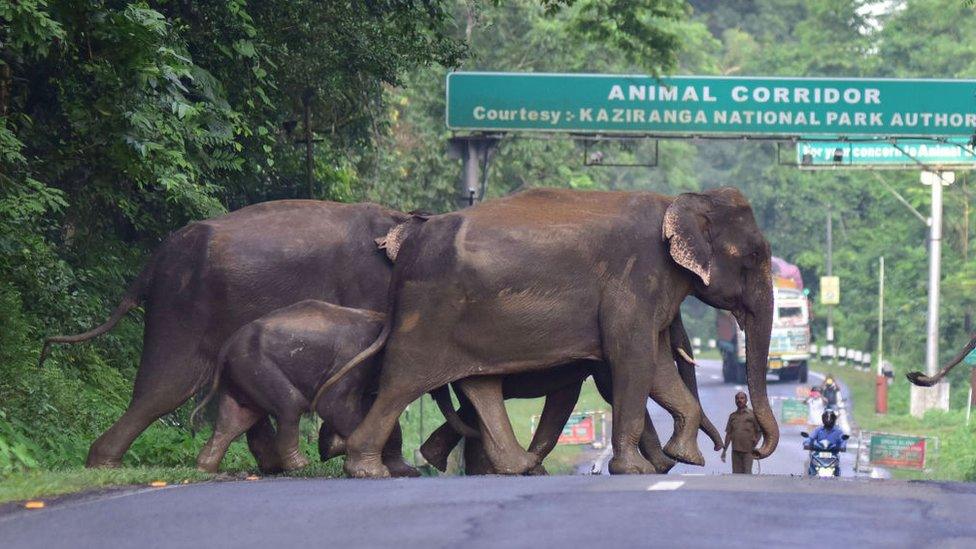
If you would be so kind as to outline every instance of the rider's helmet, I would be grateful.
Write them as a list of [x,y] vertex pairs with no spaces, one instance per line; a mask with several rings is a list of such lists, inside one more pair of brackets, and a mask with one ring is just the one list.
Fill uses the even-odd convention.
[[829,409],[824,411],[822,415],[822,420],[824,427],[829,429],[833,428],[835,424],[837,419],[837,415],[833,410]]

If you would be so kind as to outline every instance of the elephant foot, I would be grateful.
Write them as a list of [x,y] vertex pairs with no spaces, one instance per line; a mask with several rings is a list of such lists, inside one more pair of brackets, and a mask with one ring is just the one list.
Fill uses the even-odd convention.
[[378,456],[366,457],[356,457],[347,455],[343,468],[346,474],[352,478],[388,478],[391,476],[390,472]]
[[346,443],[345,439],[336,433],[333,433],[325,439],[320,439],[319,444],[319,452],[320,458],[323,462],[346,453]]
[[309,459],[299,450],[294,451],[282,459],[281,466],[284,471],[289,471],[301,469],[307,467],[310,463]]
[[442,472],[446,472],[449,452],[443,451],[443,445],[433,441],[429,438],[420,448],[420,453],[429,464]]
[[676,465],[676,461],[670,458],[660,450],[651,454],[646,457],[655,470],[656,473],[661,474],[665,474],[671,470]]
[[413,478],[422,476],[418,470],[410,465],[400,456],[383,459],[383,462],[392,477],[400,478],[407,477]]
[[89,453],[86,460],[85,468],[96,468],[113,469],[121,466],[121,457],[114,457],[100,456],[93,447]]
[[496,474],[505,475],[521,475],[525,474],[539,465],[539,457],[526,452],[514,455],[510,458],[505,458],[500,460],[501,464],[494,467]]
[[657,472],[652,464],[638,454],[635,453],[631,455],[614,456],[608,463],[608,469],[610,473],[614,475],[623,474],[656,474]]
[[548,476],[549,474],[545,467],[541,463],[530,470],[525,474],[528,476]]
[[673,437],[662,450],[667,456],[680,462],[694,465],[703,466],[705,461],[693,437],[690,442],[684,439]]

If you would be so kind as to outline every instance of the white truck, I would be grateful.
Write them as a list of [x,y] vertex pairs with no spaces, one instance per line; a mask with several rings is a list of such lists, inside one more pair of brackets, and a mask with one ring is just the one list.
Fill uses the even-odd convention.
[[[808,299],[797,280],[773,275],[774,313],[768,362],[769,372],[777,374],[781,380],[795,380],[806,384],[808,376],[808,362],[810,358],[810,315]],[[745,335],[732,315],[724,311],[719,311],[717,321],[718,347],[722,356],[723,378],[726,383],[746,384],[746,360]]]

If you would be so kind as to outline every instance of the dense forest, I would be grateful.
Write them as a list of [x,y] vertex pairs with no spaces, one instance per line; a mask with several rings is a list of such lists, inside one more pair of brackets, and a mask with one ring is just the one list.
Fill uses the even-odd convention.
[[[527,0],[508,2],[464,0],[280,1],[146,1],[0,0],[0,474],[32,466],[80,465],[91,441],[125,409],[141,347],[141,319],[134,313],[113,332],[85,345],[57,349],[43,368],[36,366],[42,338],[51,333],[78,333],[103,320],[160,239],[186,223],[257,202],[283,198],[374,201],[405,210],[447,211],[456,207],[460,163],[444,154],[449,133],[443,120],[445,76],[450,69],[673,74],[912,77],[964,78],[976,73],[976,11],[959,0],[889,1],[882,12],[859,0],[747,0],[731,2],[656,0]],[[839,345],[874,350],[878,256],[887,260],[886,353],[899,373],[920,367],[923,362],[927,266],[926,227],[885,188],[894,187],[918,211],[928,211],[928,193],[914,172],[801,172],[778,161],[792,152],[765,142],[661,141],[656,168],[586,167],[581,142],[511,137],[500,144],[487,177],[488,199],[533,186],[684,192],[722,185],[737,185],[749,197],[775,254],[799,265],[814,296],[825,269],[824,228],[829,207],[834,215],[834,272],[841,277],[842,303],[834,312]],[[973,310],[976,269],[969,260],[971,215],[967,173],[945,192],[941,356],[948,357],[967,340]],[[138,439],[126,459],[129,464],[189,464],[202,439],[192,436],[183,410],[164,419]],[[688,304],[691,334],[710,338],[710,312],[703,305]],[[608,153],[630,160],[645,160],[647,149],[608,144]],[[899,374],[893,395],[893,412],[907,411],[907,385]],[[966,371],[955,371],[953,406],[964,403]],[[815,333],[823,339],[824,313],[818,307]],[[307,135],[313,135],[312,158],[306,158]]]

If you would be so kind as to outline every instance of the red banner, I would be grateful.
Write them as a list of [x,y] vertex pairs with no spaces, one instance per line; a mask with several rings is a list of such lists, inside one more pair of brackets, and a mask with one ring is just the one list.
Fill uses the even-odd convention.
[[589,414],[573,414],[569,419],[558,440],[558,444],[592,444],[595,440],[595,424],[593,415]]

